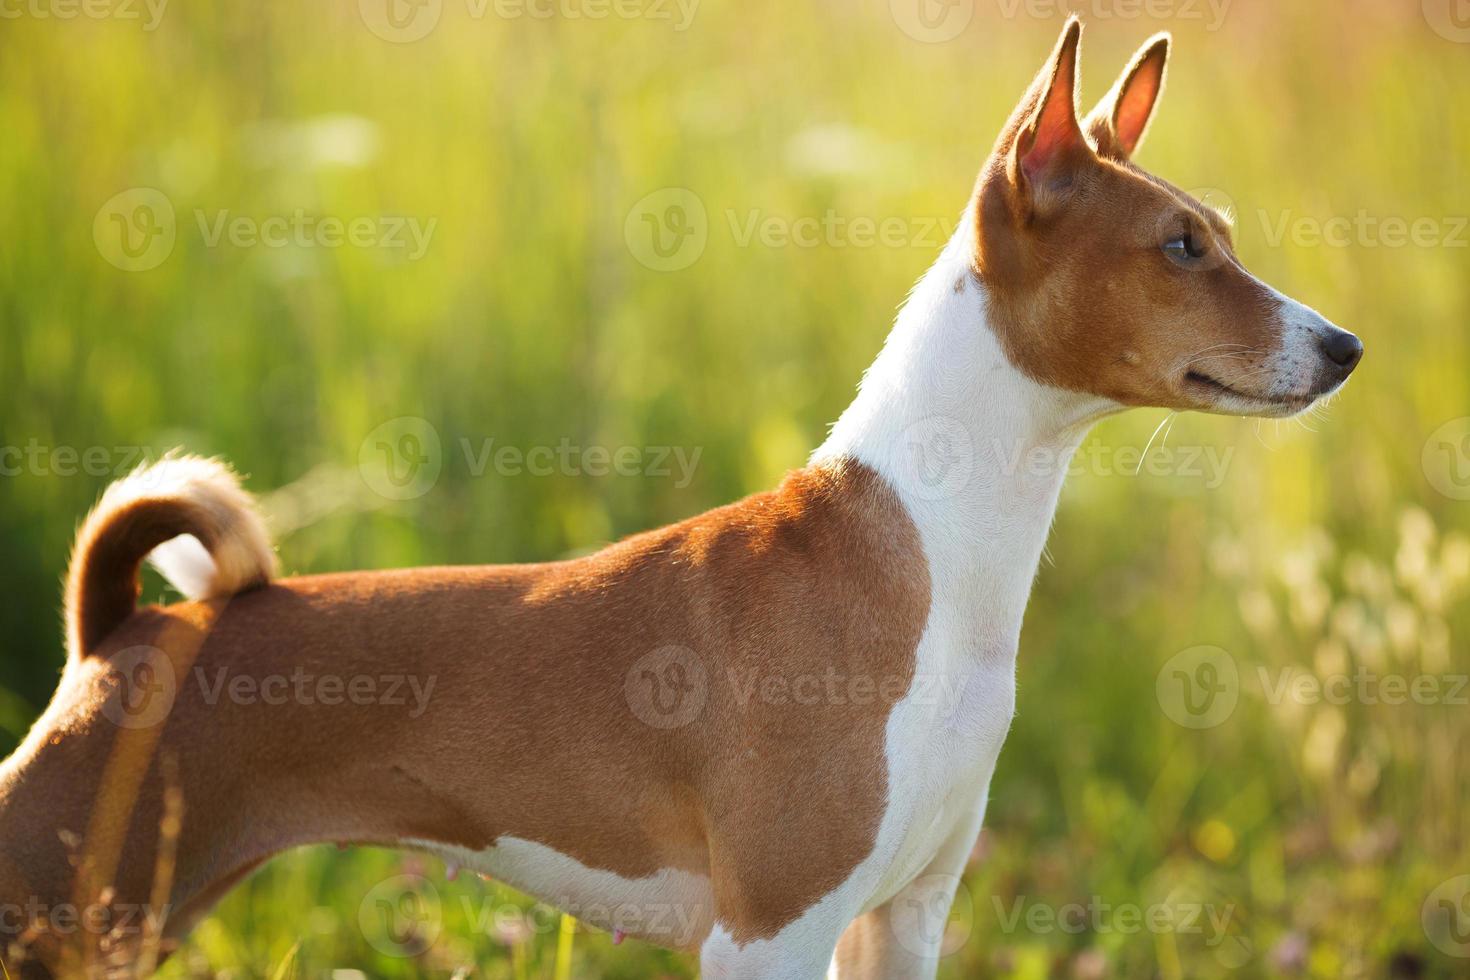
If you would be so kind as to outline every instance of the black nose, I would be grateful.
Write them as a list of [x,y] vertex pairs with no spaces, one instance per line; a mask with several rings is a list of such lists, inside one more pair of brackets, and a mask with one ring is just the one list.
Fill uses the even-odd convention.
[[1344,369],[1344,373],[1350,372],[1361,360],[1364,350],[1363,344],[1357,336],[1347,331],[1335,329],[1321,338],[1321,345],[1324,353],[1333,363]]

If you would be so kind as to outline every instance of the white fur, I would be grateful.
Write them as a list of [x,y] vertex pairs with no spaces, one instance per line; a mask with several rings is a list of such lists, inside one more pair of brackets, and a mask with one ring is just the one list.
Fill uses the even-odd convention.
[[[739,944],[716,917],[700,952],[703,976],[846,980],[833,961],[834,949],[852,920],[869,912],[887,917],[886,944],[864,975],[907,980],[934,976],[944,918],[980,829],[991,777],[1014,713],[1016,652],[1023,616],[1069,462],[1092,423],[1122,406],[1097,396],[1061,391],[1030,380],[1009,362],[988,322],[986,293],[971,272],[969,232],[962,228],[915,288],[855,399],[811,460],[816,463],[855,458],[880,474],[896,492],[917,527],[931,577],[931,607],[917,652],[916,681],[888,718],[885,747],[890,793],[873,850],[843,882],[773,937]],[[538,895],[595,895],[601,903],[677,898],[708,910],[709,882],[669,871],[636,882],[584,868],[552,850],[520,844],[510,862],[496,854],[456,856],[466,864],[498,867],[498,874]],[[1283,298],[1284,343],[1271,368],[1273,390],[1306,390],[1320,358],[1317,336],[1330,325],[1313,311]],[[902,918],[916,908],[930,909],[932,930],[909,928]]]
[[1264,365],[1271,382],[1268,397],[1299,396],[1307,395],[1317,385],[1324,362],[1322,340],[1337,328],[1315,310],[1272,289],[1279,302],[1279,312],[1282,328],[1280,350]]
[[[740,945],[720,922],[712,919],[701,953],[703,976],[806,979],[827,975],[838,940],[853,919],[873,909],[884,915],[917,902],[946,910],[979,830],[989,784],[1015,705],[1015,659],[1022,618],[1069,460],[1093,421],[1119,406],[1092,396],[1061,392],[1030,381],[1008,362],[986,320],[986,296],[970,273],[969,240],[963,228],[916,287],[855,399],[811,460],[858,459],[885,477],[917,526],[931,575],[931,609],[917,652],[916,682],[891,713],[885,730],[889,796],[874,849],[849,878],[773,937]],[[486,872],[549,901],[599,904],[681,902],[708,912],[712,899],[708,880],[668,870],[637,882],[583,866],[550,848],[507,838],[486,852],[473,853],[428,842],[409,842]],[[932,976],[939,952],[913,936],[908,942],[894,938],[880,968],[895,979]],[[952,456],[938,471],[925,466],[921,449]]]
[[[953,708],[911,695],[896,705],[888,723],[886,751],[891,793],[875,850],[839,890],[851,915],[882,907],[922,876],[936,875],[955,884],[974,843],[998,754],[1010,726],[1015,704],[1015,657],[1025,608],[1070,459],[1093,422],[1119,407],[1099,397],[1060,391],[1032,382],[1008,361],[987,321],[987,297],[970,270],[970,237],[963,221],[959,232],[915,289],[854,401],[813,456],[814,462],[852,456],[882,474],[899,496],[919,531],[931,577],[931,609],[917,655],[917,675],[942,677],[962,694]],[[898,976],[933,975],[933,957],[917,962],[897,950]],[[948,469],[924,466],[925,453],[951,456]],[[788,927],[793,945],[806,922]]]
[[630,879],[602,869],[590,868],[570,857],[534,841],[504,835],[492,847],[479,851],[422,840],[406,840],[403,845],[429,851],[450,863],[502,881],[593,926],[611,932],[615,930],[665,946],[686,948],[710,929],[713,917],[713,895],[708,877],[667,868],[643,878]]
[[207,522],[217,540],[212,554],[193,535],[182,535],[155,548],[148,559],[180,593],[191,599],[224,598],[274,575],[275,561],[268,532],[250,494],[241,488],[238,476],[221,461],[194,456],[168,455],[152,464],[141,467],[108,488],[94,512],[94,517],[103,517],[138,499],[177,500],[188,505],[198,519]]
[[1329,368],[1323,354],[1323,339],[1339,329],[1315,310],[1285,295],[1257,279],[1256,283],[1276,300],[1280,331],[1278,348],[1263,363],[1259,372],[1260,382],[1250,386],[1250,394],[1241,392],[1221,393],[1214,404],[1215,411],[1265,417],[1284,417],[1303,411],[1326,388],[1338,383],[1336,379],[1324,380],[1322,373]]
[[[890,795],[874,849],[845,882],[771,939],[738,946],[718,927],[702,950],[706,976],[808,978],[822,975],[812,964],[829,963],[841,934],[855,917],[875,909],[894,920],[903,902],[939,902],[944,912],[975,841],[996,760],[1012,719],[1015,701],[1015,658],[1022,618],[1070,458],[1093,421],[1119,407],[1101,398],[1053,390],[1028,379],[1008,361],[986,319],[986,296],[970,271],[969,233],[965,223],[915,288],[853,402],[811,459],[815,463],[853,457],[880,473],[897,493],[917,527],[930,571],[932,607],[917,652],[916,678],[942,678],[942,685],[916,683],[890,714],[885,736]],[[938,950],[915,950],[917,936],[900,942],[893,927],[882,966],[892,978],[933,976]],[[952,702],[923,695],[937,686],[960,693]]]

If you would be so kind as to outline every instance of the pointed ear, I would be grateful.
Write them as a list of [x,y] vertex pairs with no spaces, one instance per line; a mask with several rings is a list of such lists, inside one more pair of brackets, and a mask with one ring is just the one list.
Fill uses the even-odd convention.
[[1168,33],[1162,33],[1150,39],[1136,54],[1110,91],[1087,117],[1084,127],[1096,146],[1100,155],[1123,161],[1130,159],[1141,143],[1147,130],[1158,98],[1163,88],[1171,41]]
[[1013,183],[1035,210],[1043,210],[1065,193],[1077,162],[1091,154],[1076,117],[1077,68],[1082,25],[1074,15],[1068,21],[1050,58],[1023,99],[1007,129],[1013,136],[1007,170]]

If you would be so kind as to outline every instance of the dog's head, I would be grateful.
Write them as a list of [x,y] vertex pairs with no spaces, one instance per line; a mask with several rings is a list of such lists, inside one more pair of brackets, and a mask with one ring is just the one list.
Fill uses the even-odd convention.
[[1157,36],[1142,48],[1095,110],[1079,121],[1076,100],[1081,23],[1070,19],[1053,53],[1007,124],[979,179],[975,207],[975,265],[991,296],[991,320],[1012,362],[1036,379],[1061,388],[1098,395],[1121,404],[1264,416],[1296,415],[1342,385],[1362,357],[1362,342],[1306,306],[1284,296],[1248,273],[1235,253],[1229,218],[1133,163],[1163,86],[1170,47],[1168,35]]

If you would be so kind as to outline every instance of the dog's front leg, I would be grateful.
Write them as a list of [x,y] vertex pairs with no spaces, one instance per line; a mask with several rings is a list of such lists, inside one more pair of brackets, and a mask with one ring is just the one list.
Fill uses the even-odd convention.
[[922,873],[886,902],[854,920],[841,937],[828,974],[829,980],[924,980],[935,977],[940,959],[945,953],[945,936],[957,888],[982,824],[984,804],[948,838]]

